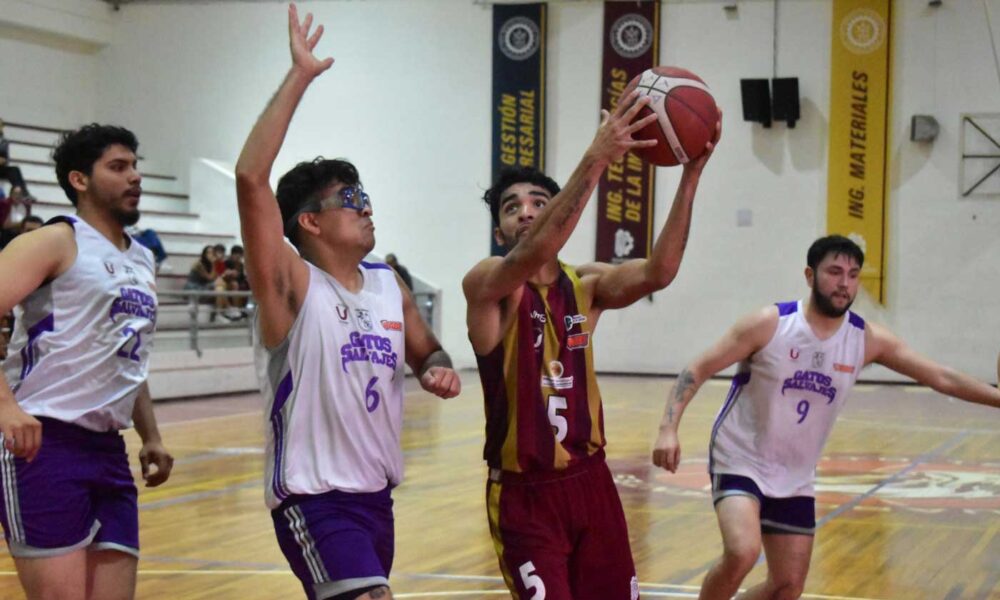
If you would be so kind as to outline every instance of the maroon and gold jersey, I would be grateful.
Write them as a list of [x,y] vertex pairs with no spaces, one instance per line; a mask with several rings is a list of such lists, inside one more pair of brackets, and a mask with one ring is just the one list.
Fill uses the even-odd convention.
[[594,373],[591,344],[593,323],[588,322],[590,305],[575,269],[560,262],[561,271],[557,281],[549,286],[525,285],[514,321],[501,342],[490,354],[476,357],[484,393],[486,414],[486,439],[484,457],[490,467],[515,472],[528,472],[561,470],[581,459],[601,451],[605,444],[601,398]]

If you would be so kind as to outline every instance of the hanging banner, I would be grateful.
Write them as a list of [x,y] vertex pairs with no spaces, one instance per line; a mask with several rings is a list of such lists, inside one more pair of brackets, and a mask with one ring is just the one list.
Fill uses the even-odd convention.
[[[492,99],[493,128],[492,135],[492,180],[495,181],[503,167],[526,166],[544,170],[545,106],[546,5],[542,3],[512,5],[493,5],[493,76]],[[491,226],[491,255],[499,255],[505,252],[493,239]]]
[[834,0],[833,9],[829,133],[827,233],[847,236],[859,244],[866,254],[860,282],[874,300],[884,303],[885,216],[887,200],[887,180],[888,122],[891,57],[891,0]]
[[[651,252],[655,183],[655,167],[630,152],[621,160],[610,165],[598,183],[598,207],[595,257],[597,261],[618,263],[634,258],[647,258]],[[605,1],[604,9],[601,107],[613,113],[629,81],[645,70],[657,65],[659,60],[659,0],[636,2]]]

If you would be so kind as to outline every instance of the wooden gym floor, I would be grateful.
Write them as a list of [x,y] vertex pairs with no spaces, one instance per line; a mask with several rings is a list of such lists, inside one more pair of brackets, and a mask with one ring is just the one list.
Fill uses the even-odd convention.
[[[818,533],[804,599],[1000,599],[1000,412],[946,398],[920,387],[858,385],[835,428],[819,468]],[[137,597],[143,600],[267,599],[304,597],[275,543],[270,518],[263,504],[262,403],[256,394],[156,404],[164,440],[177,459],[171,481],[155,490],[140,488],[141,558]],[[392,584],[396,598],[496,598],[506,596],[488,533],[484,506],[483,417],[481,393],[475,373],[464,373],[462,396],[445,402],[427,395],[408,378],[404,446],[408,479],[395,491],[397,545]],[[709,381],[689,408],[681,428],[682,467],[677,476],[653,469],[648,458],[670,378],[600,376],[606,414],[609,459],[625,507],[643,598],[696,598],[699,583],[721,549],[705,471],[709,430],[729,385],[724,381]],[[0,598],[23,598],[6,549],[0,555]],[[744,583],[751,585],[762,579],[765,565],[759,564]],[[126,434],[134,463],[139,440],[131,430]]]

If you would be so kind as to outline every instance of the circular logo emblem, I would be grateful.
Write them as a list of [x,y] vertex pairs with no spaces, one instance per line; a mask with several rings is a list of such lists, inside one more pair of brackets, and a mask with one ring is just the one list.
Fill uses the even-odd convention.
[[549,363],[549,368],[550,372],[554,378],[561,378],[564,373],[564,368],[561,362],[557,360],[554,360]]
[[614,50],[621,56],[625,58],[636,58],[647,52],[653,44],[653,28],[650,22],[642,15],[629,13],[618,18],[611,27],[610,36],[610,42]]
[[503,23],[498,36],[498,42],[501,52],[508,58],[512,60],[525,60],[536,53],[540,45],[540,30],[535,22],[525,17],[514,17]]
[[885,41],[887,34],[886,22],[876,11],[861,8],[851,12],[841,21],[840,32],[842,41],[849,50],[857,54],[868,54],[880,48]]

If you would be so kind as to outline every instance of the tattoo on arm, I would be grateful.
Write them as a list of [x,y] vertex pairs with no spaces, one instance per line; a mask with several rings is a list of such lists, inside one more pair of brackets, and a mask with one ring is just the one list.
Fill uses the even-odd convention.
[[562,193],[569,195],[572,200],[564,204],[560,214],[554,215],[557,219],[558,226],[561,230],[578,210],[580,205],[588,196],[583,195],[588,185],[585,181],[574,183],[571,187],[563,188]]
[[676,406],[683,405],[685,401],[684,398],[687,391],[694,385],[695,381],[692,373],[686,367],[679,375],[674,388],[673,394],[669,401],[668,408],[668,422],[674,422],[674,410]]

